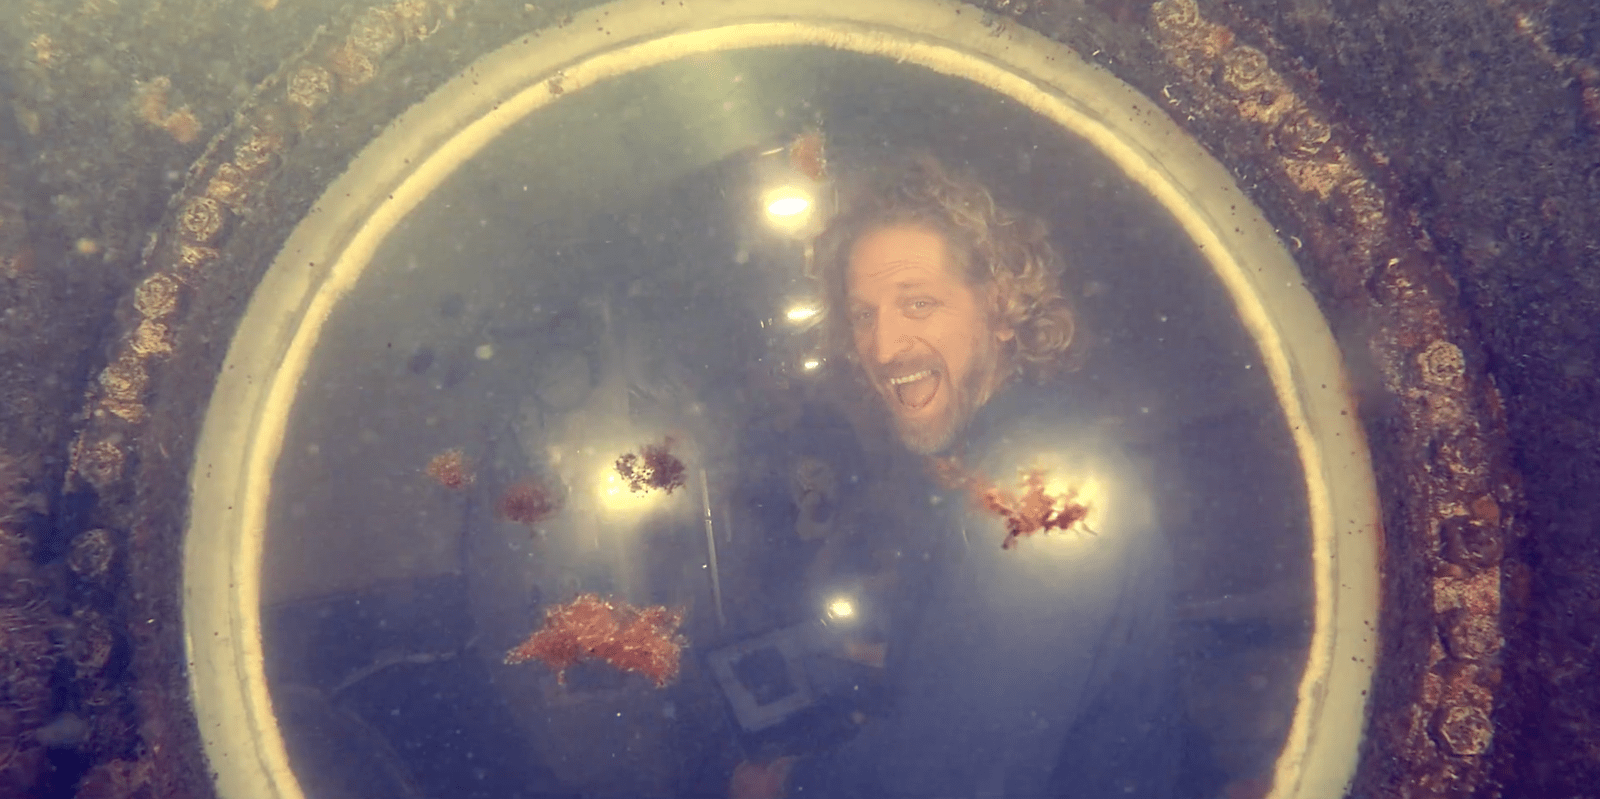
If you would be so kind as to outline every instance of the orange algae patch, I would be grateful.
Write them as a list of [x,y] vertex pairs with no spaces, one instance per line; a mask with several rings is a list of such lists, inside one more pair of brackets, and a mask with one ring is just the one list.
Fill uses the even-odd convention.
[[821,130],[817,128],[808,128],[794,139],[788,147],[790,166],[813,181],[821,182],[826,176],[825,138]]
[[1033,470],[1024,474],[1019,495],[992,487],[983,492],[981,499],[983,506],[1006,521],[1008,534],[1002,545],[1003,550],[1013,548],[1020,537],[1053,530],[1070,530],[1085,520],[1090,510],[1087,505],[1076,501],[1076,491],[1071,489],[1058,494],[1048,493],[1045,486],[1045,476],[1043,470]]
[[1078,502],[1075,488],[1052,493],[1047,487],[1047,473],[1041,469],[1024,470],[1017,490],[1010,491],[991,484],[981,474],[965,469],[956,458],[934,459],[933,470],[936,478],[948,488],[966,491],[975,503],[1004,521],[1008,534],[1002,542],[1002,549],[1013,549],[1021,537],[1054,530],[1068,531],[1076,527],[1092,533],[1083,523],[1091,509],[1087,504]]
[[520,523],[531,527],[554,514],[560,507],[560,497],[542,482],[535,477],[528,477],[511,486],[500,498],[497,508],[498,514],[503,519]]
[[566,603],[546,609],[544,626],[506,655],[505,664],[516,664],[537,658],[555,671],[559,682],[565,685],[565,671],[583,659],[601,660],[624,672],[640,673],[662,688],[677,677],[683,641],[677,630],[682,621],[682,611],[670,611],[663,606],[636,608],[626,603],[608,601],[593,593],[585,593]]
[[670,452],[675,440],[668,435],[660,445],[645,445],[638,454],[628,453],[618,458],[615,464],[616,471],[635,493],[645,493],[653,489],[663,490],[668,494],[685,485],[686,468],[683,462]]
[[470,463],[465,456],[463,450],[457,448],[445,451],[432,458],[426,468],[426,472],[430,478],[443,487],[455,490],[462,489],[471,484],[475,478]]

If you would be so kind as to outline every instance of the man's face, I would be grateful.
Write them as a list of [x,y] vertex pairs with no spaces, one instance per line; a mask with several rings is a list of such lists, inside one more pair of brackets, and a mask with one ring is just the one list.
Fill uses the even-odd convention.
[[1001,382],[1001,344],[1013,336],[1009,328],[996,328],[990,323],[992,299],[988,288],[976,289],[966,281],[941,235],[922,226],[897,226],[877,230],[860,238],[851,251],[847,279],[849,314],[857,352],[870,382],[883,398],[904,443],[915,452],[929,455],[946,449]]

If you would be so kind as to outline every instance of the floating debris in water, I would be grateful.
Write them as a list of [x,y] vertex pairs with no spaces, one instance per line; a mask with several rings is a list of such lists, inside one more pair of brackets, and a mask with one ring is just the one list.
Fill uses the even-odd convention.
[[458,491],[472,484],[475,478],[470,463],[461,448],[454,448],[438,454],[431,460],[426,468],[427,475],[442,487]]
[[502,496],[498,504],[498,512],[501,518],[526,525],[530,528],[554,514],[561,507],[560,497],[540,480],[529,476],[511,486]]
[[640,674],[652,680],[658,688],[669,684],[678,675],[683,639],[676,633],[684,614],[659,606],[636,608],[626,603],[608,601],[593,593],[585,593],[568,602],[546,609],[544,626],[507,654],[504,662],[510,666],[537,658],[555,671],[559,683],[565,685],[565,670],[585,659],[600,660],[622,671]]
[[669,435],[658,445],[645,445],[638,454],[628,453],[618,458],[615,464],[616,471],[635,493],[646,493],[651,490],[662,490],[669,494],[685,485],[686,468],[683,462],[670,452],[675,440]]
[[820,128],[808,127],[791,142],[788,149],[789,160],[792,168],[814,181],[821,182],[826,178],[826,160],[824,135]]
[[1002,544],[1003,549],[1012,549],[1020,537],[1055,530],[1067,531],[1082,525],[1090,510],[1087,505],[1076,501],[1077,493],[1073,488],[1053,495],[1046,490],[1045,475],[1041,469],[1025,472],[1022,482],[1020,496],[994,487],[987,489],[982,496],[984,508],[1004,518],[1009,534]]
[[1055,491],[1049,489],[1046,470],[1040,469],[1022,470],[1017,492],[1005,490],[988,482],[981,474],[964,468],[956,458],[942,458],[933,460],[933,470],[938,480],[948,488],[966,491],[979,506],[1001,518],[1005,524],[1008,534],[1002,542],[1002,549],[1013,549],[1020,538],[1041,532],[1078,530],[1093,533],[1084,523],[1091,510],[1090,506],[1077,500],[1078,492],[1071,488]]

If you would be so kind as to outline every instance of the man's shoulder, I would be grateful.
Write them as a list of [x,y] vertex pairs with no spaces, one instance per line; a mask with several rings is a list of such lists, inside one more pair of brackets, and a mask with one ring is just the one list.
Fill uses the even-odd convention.
[[1017,386],[997,398],[987,417],[972,429],[963,461],[980,484],[992,487],[997,501],[1009,499],[1019,508],[1050,509],[1060,514],[1073,505],[1082,505],[1088,514],[1080,522],[1065,526],[1074,531],[1106,530],[1135,536],[1153,531],[1153,516],[1148,501],[1150,486],[1149,469],[1128,451],[1117,416],[1067,383]]
[[976,417],[967,437],[968,452],[979,460],[989,460],[997,451],[1019,447],[1030,448],[1078,449],[1096,442],[1103,444],[1114,418],[1078,387],[1068,382],[1059,381],[1044,384],[1020,383],[1009,387],[990,401]]

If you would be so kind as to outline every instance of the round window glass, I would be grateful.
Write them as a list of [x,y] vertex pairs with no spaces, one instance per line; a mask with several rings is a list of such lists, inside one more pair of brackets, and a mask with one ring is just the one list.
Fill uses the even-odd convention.
[[819,795],[1300,795],[1341,789],[1353,769],[1372,642],[1359,635],[1373,611],[1371,480],[1329,335],[1282,248],[1218,167],[1125,89],[1069,52],[939,6],[891,3],[814,20],[705,15],[626,4],[505,48],[405,116],[361,156],[290,240],[245,317],[207,422],[194,514],[188,561],[197,702],[213,763],[248,751],[252,765],[218,769],[225,795],[755,795],[780,788]]

